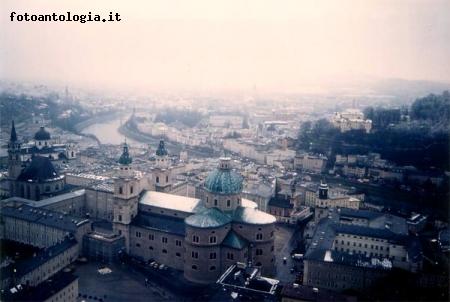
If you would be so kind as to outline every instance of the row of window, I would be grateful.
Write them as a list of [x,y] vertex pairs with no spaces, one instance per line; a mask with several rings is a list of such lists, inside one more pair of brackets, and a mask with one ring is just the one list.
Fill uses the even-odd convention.
[[[226,206],[229,207],[231,207],[231,201],[229,198],[226,202]],[[214,206],[218,206],[218,200],[216,199],[214,199]],[[241,200],[237,199],[237,205],[240,205],[240,201]],[[209,197],[206,197],[206,202],[209,203]]]
[[[216,270],[216,266],[210,266],[209,269],[209,271],[214,271]],[[198,266],[196,265],[192,265],[192,270],[198,270]]]
[[[140,231],[136,231],[135,235],[137,238],[141,238],[142,237],[142,233]],[[168,242],[168,238],[166,237],[161,237],[161,242],[167,244]],[[156,239],[155,238],[154,234],[149,234],[148,237],[148,239],[152,241]],[[182,246],[182,241],[177,239],[175,241],[176,246]]]
[[[217,236],[209,236],[208,242],[211,244],[216,244],[217,242]],[[193,235],[192,238],[192,242],[197,243],[201,242],[200,241],[200,237],[197,235]],[[256,240],[259,241],[263,240],[263,234],[261,233],[257,233],[256,236]],[[137,238],[141,238],[142,237],[142,233],[140,231],[136,231],[135,233],[135,237]],[[168,243],[168,238],[166,237],[161,237],[162,244],[163,243]],[[176,246],[180,246],[182,245],[181,240],[176,239],[175,242]],[[148,237],[149,240],[155,240],[154,234],[149,234]],[[119,221],[121,221],[121,215],[119,215]],[[271,233],[271,238],[273,235],[273,230]]]
[[[374,249],[376,250],[380,249],[382,252],[384,248],[385,247],[371,244],[370,247],[370,249]],[[367,243],[365,243],[364,246],[364,248],[368,248],[369,247]],[[346,245],[345,244],[344,240],[341,240],[341,244],[344,245]],[[353,242],[353,246],[356,247],[357,245],[357,243],[355,242]],[[347,246],[350,246],[350,241],[347,241]],[[358,246],[361,247],[362,247],[362,243],[358,243]],[[336,239],[335,242],[337,244],[340,242]],[[389,251],[389,247],[386,247],[386,251]]]
[[379,242],[383,242],[387,241],[383,239],[369,237],[363,236],[359,236],[347,234],[339,234],[339,236],[347,237],[349,238],[353,238],[357,239],[356,238],[368,240]]
[[[123,191],[123,187],[119,187],[119,194],[122,194],[120,195],[124,194]],[[133,186],[130,186],[130,194],[133,194],[134,189]]]
[[[160,181],[159,176],[157,176],[156,179],[156,183],[159,183]],[[169,177],[167,175],[166,177],[166,183],[170,182],[169,181]]]
[[[209,236],[209,240],[208,240],[210,244],[214,244],[217,243],[217,237],[215,236]],[[200,237],[197,235],[193,235],[192,238],[192,242],[197,243],[201,242],[200,241]],[[263,234],[261,233],[257,233],[256,236],[256,240],[259,241],[263,240]],[[271,232],[271,236],[273,236],[273,232]]]

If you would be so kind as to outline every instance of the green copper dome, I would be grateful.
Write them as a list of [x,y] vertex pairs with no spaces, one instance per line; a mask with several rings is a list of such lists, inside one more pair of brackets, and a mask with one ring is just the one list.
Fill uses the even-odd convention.
[[209,174],[205,180],[204,187],[209,191],[213,193],[222,194],[236,194],[241,193],[243,186],[242,184],[243,180],[241,176],[235,172],[231,171],[229,163],[231,161],[228,159],[221,159],[220,166]]
[[118,161],[120,165],[121,164],[124,165],[128,165],[132,163],[132,157],[130,156],[127,143],[124,143],[123,150],[123,152]]
[[157,150],[156,151],[156,155],[159,156],[164,156],[168,155],[168,152],[165,147],[164,140],[160,140],[160,142]]
[[216,208],[210,208],[201,211],[195,214],[190,216],[185,219],[185,223],[190,226],[200,228],[215,228],[223,226],[231,222],[231,218],[220,211]]

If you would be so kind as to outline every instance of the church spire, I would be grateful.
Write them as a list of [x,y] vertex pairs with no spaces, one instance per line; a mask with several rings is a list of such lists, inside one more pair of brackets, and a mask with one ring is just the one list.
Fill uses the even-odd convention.
[[12,120],[12,125],[11,129],[10,142],[16,142],[17,140],[17,136],[15,128],[14,120]]

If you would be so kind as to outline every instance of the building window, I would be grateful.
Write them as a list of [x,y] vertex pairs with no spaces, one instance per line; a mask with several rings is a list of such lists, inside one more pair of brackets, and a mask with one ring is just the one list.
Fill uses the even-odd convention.
[[169,181],[169,179],[167,175],[166,177],[166,183],[170,182]]
[[274,245],[271,246],[271,251],[274,251]]
[[207,195],[206,200],[206,202],[209,203],[209,199]]
[[154,240],[154,234],[149,234],[148,238],[150,239],[148,240]]
[[216,267],[214,266],[210,266],[209,270],[211,271],[215,271],[216,269]]
[[165,249],[163,249],[162,252],[163,254],[167,254],[167,250]]
[[216,243],[217,241],[217,237],[215,236],[210,236],[209,239],[209,243],[212,244]]
[[182,244],[183,243],[179,240],[177,240],[175,241],[176,245],[177,246],[181,246]]
[[227,200],[227,207],[230,207],[231,205],[231,200]]
[[176,257],[181,257],[181,255],[178,251],[176,254]]
[[120,230],[118,230],[118,234],[121,235],[122,235],[122,231]]
[[218,204],[218,203],[217,199],[214,199],[214,206],[217,206]]
[[130,186],[130,194],[133,194],[133,186]]
[[141,232],[136,231],[136,236],[137,238],[141,238]]
[[199,236],[193,235],[192,240],[194,243],[198,243],[199,241]]
[[195,270],[197,270],[198,269],[196,265],[192,265],[192,269]]
[[274,235],[274,231],[271,231],[270,235],[271,239]]
[[217,256],[215,252],[211,252],[209,255],[209,259],[213,260],[216,259]]
[[263,238],[263,234],[261,233],[257,233],[256,236],[256,240],[262,240]]
[[136,247],[140,247],[141,246],[140,243],[136,243]]
[[198,259],[198,252],[192,251],[191,256],[193,257],[191,258]]
[[154,249],[153,246],[149,246],[149,250],[153,250]]
[[156,183],[159,183],[159,177],[157,175],[156,179]]
[[258,257],[259,256],[263,254],[263,250],[261,249],[256,249],[255,253]]
[[121,221],[122,221],[122,215],[118,215],[118,220]]
[[168,241],[167,237],[162,237],[162,243],[167,243]]
[[123,194],[123,188],[121,187],[119,187],[119,194]]
[[227,255],[227,259],[230,260],[234,260],[234,254],[230,252],[228,252]]

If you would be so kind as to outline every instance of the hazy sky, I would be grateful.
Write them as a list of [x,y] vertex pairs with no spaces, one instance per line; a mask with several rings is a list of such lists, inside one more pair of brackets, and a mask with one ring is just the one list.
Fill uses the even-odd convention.
[[[432,80],[450,82],[450,1],[425,0],[349,1],[262,1],[229,1],[178,1],[164,0],[160,1],[58,0],[0,0],[0,72],[2,78],[77,85],[82,84],[105,87],[137,87],[149,89],[221,89],[254,89],[281,91],[285,90],[294,91],[310,85],[320,85],[324,80],[368,76]],[[120,13],[123,21],[114,23],[99,23],[55,22],[51,23],[9,22],[10,11],[40,14],[70,12],[81,14],[89,12],[107,15],[111,11]]]

